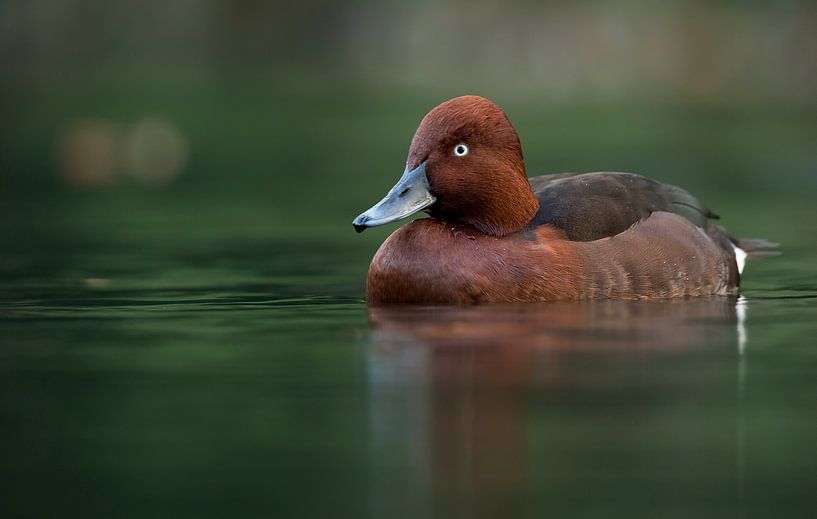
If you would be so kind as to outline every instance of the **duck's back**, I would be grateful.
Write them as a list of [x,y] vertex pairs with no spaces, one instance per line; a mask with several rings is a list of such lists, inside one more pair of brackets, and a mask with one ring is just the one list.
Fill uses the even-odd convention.
[[673,185],[665,184],[634,174],[614,172],[595,173],[568,173],[538,176],[529,179],[533,191],[539,201],[540,208],[528,226],[532,228],[547,224],[563,231],[568,239],[574,241],[591,241],[617,235],[656,212],[670,212],[685,218],[695,225],[706,230],[710,230],[712,219],[718,219],[717,215],[686,191]]

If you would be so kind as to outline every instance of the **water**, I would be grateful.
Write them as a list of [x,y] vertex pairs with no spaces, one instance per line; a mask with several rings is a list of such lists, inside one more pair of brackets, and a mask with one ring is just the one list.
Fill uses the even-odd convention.
[[333,233],[270,230],[264,203],[226,206],[195,199],[177,207],[154,195],[109,197],[92,194],[7,202],[6,209],[19,218],[6,224],[0,261],[5,286],[0,299],[0,406],[4,516],[228,517],[337,515],[355,517],[610,515],[623,516],[762,515],[815,509],[817,477],[817,313],[816,246],[803,242],[790,245],[783,256],[749,264],[742,297],[650,303],[614,302],[462,308],[366,309],[362,283],[370,256],[387,230],[356,236],[346,221]]

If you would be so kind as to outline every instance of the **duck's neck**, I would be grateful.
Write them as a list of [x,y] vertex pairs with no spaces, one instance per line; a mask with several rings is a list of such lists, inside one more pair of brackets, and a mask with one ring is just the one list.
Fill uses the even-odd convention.
[[531,189],[530,184],[523,171],[510,182],[506,181],[488,187],[492,192],[491,196],[484,199],[484,207],[472,216],[464,216],[463,221],[485,234],[501,237],[520,231],[533,219],[539,208],[539,202]]

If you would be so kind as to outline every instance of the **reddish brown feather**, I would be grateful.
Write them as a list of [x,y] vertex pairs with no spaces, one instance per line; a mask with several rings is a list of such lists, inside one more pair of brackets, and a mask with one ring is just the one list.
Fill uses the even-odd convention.
[[707,234],[680,216],[669,213],[655,213],[643,222],[614,237],[590,242],[569,242],[560,231],[546,225],[529,232],[500,237],[485,235],[468,226],[449,223],[434,219],[417,220],[397,230],[381,246],[371,264],[367,281],[367,299],[370,304],[457,304],[502,303],[610,298],[619,299],[656,299],[694,296],[736,294],[738,276],[734,256],[717,245]]
[[[535,215],[540,203],[532,193],[526,174],[519,138],[504,112],[489,100],[476,96],[462,96],[446,102],[433,109],[421,122],[412,141],[407,162],[412,169],[424,161],[432,192],[438,201],[429,211],[432,215],[448,221],[470,224],[487,235],[503,236],[521,230]],[[451,151],[460,141],[469,145],[470,153],[464,157],[455,157]]]

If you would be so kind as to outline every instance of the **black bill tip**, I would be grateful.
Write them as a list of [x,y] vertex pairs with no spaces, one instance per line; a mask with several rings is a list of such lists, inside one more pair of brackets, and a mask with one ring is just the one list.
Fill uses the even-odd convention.
[[360,215],[352,221],[354,229],[357,233],[361,233],[369,227],[366,223],[369,219],[366,215]]

